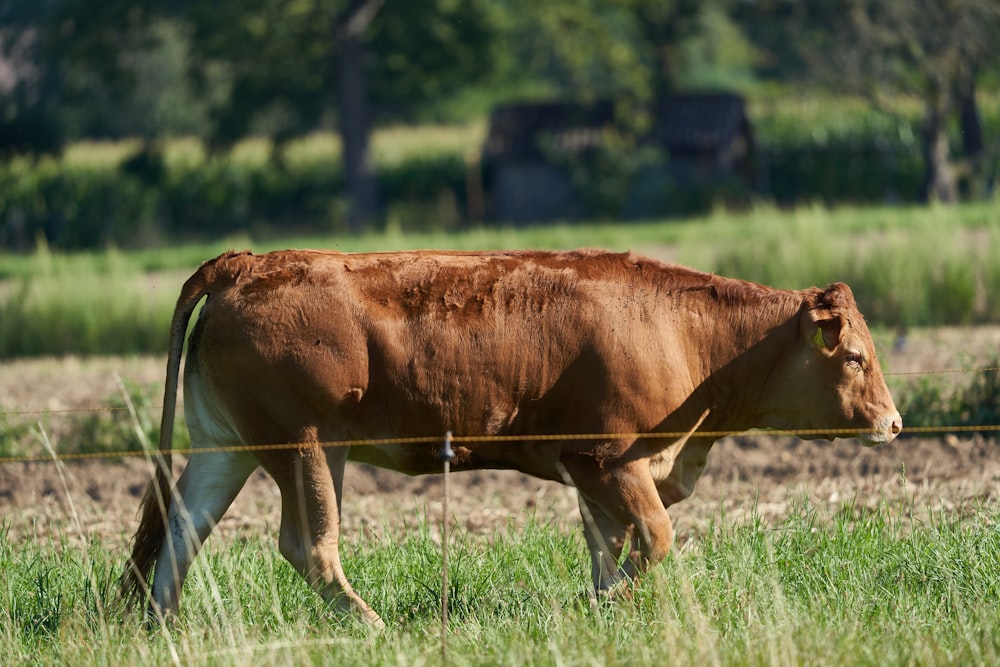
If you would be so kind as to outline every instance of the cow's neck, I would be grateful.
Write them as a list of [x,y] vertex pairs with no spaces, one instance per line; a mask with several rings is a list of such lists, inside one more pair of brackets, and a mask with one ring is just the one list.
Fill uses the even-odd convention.
[[696,386],[690,411],[694,415],[709,411],[701,430],[740,431],[763,426],[759,421],[760,400],[769,375],[781,357],[796,344],[799,330],[798,317],[805,297],[799,292],[777,290],[715,277],[711,280],[714,288],[702,291],[703,307],[711,308],[712,318],[707,334],[698,338],[703,365],[692,374]]

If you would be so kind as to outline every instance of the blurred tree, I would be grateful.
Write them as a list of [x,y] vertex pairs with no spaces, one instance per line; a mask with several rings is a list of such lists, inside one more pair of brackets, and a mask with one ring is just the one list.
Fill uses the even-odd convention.
[[[995,41],[1000,31],[1000,4],[993,0],[913,0],[887,3],[870,0],[852,0],[845,15],[845,48],[838,59],[845,74],[878,103],[887,93],[902,92],[922,97],[924,104],[923,132],[925,167],[924,187],[927,199],[951,202],[957,199],[957,182],[948,139],[948,121],[956,116],[965,121],[971,139],[980,132],[975,107],[975,72],[988,61],[996,58]],[[967,149],[980,150],[974,143],[965,144]]]
[[373,160],[370,152],[371,112],[369,106],[369,90],[366,63],[365,34],[385,0],[352,0],[337,18],[335,37],[339,45],[338,64],[338,102],[340,131],[347,187],[350,197],[348,225],[356,229],[377,216],[379,207]]
[[920,98],[924,104],[923,147],[925,162],[924,190],[927,200],[954,201],[957,197],[956,171],[948,139],[948,123],[957,116],[964,136],[963,147],[973,168],[983,147],[975,98],[976,75],[988,66],[996,68],[1000,61],[995,45],[996,35],[1000,34],[1000,3],[992,0],[816,0],[806,3],[795,0],[739,0],[732,11],[753,41],[763,47],[766,66],[779,76],[794,78],[829,88],[863,94],[882,109],[892,109],[893,98],[904,95]]
[[53,0],[0,0],[0,46],[9,56],[19,49],[31,64],[17,85],[18,110],[32,103],[48,108],[69,136],[139,136],[148,140],[143,154],[126,166],[145,178],[157,176],[157,138],[173,133],[196,133],[208,139],[213,147],[225,147],[252,133],[273,137],[276,158],[284,141],[335,120],[340,130],[353,229],[379,212],[368,138],[374,120],[410,121],[427,117],[459,93],[481,86],[490,104],[518,93],[583,101],[616,99],[619,118],[638,131],[648,126],[649,102],[680,87],[728,84],[745,78],[751,54],[724,10],[732,0],[412,0]]
[[662,96],[680,89],[730,88],[745,86],[755,78],[753,71],[756,60],[755,48],[745,37],[741,28],[729,16],[730,0],[673,0],[669,2],[659,2],[651,0],[632,0],[643,38],[653,53],[654,87],[656,95]]
[[204,73],[206,67],[225,67],[232,85],[229,100],[213,109],[212,139],[226,145],[250,133],[269,133],[278,147],[288,138],[319,126],[331,108],[336,108],[350,203],[349,226],[356,229],[379,214],[369,139],[375,116],[401,117],[488,76],[490,69],[490,11],[486,1],[416,0],[390,3],[378,0],[220,0],[209,4],[195,0],[161,1],[161,10],[193,27],[192,48],[196,54],[194,76],[203,85],[210,80]]
[[350,225],[355,228],[377,215],[378,207],[368,142],[375,115],[401,118],[489,75],[491,68],[492,11],[487,0],[411,0],[386,4],[383,0],[146,0],[37,0],[0,0],[0,46],[10,55],[18,47],[36,70],[16,83],[20,110],[35,104],[54,110],[71,136],[114,136],[123,132],[151,138],[197,125],[215,147],[227,146],[250,134],[269,134],[278,150],[287,139],[316,128],[331,115],[338,120],[350,201]]
[[503,0],[501,57],[505,59],[505,74],[510,77],[536,78],[544,82],[545,95],[590,102],[602,98],[623,98],[646,99],[652,95],[651,56],[635,11],[635,2],[628,0],[602,0],[538,2],[534,0]]
[[[67,25],[63,22],[63,6],[68,3],[55,0],[41,0],[37,2],[19,2],[15,0],[1,0],[0,5],[0,42],[5,60],[10,64],[12,79],[6,92],[4,120],[13,134],[31,127],[38,128],[40,119],[47,119],[47,125],[66,108],[70,106],[77,91],[65,83],[79,73],[74,70],[72,59],[56,55],[55,43],[61,38],[61,46],[68,55],[81,49],[81,42],[73,24]],[[121,73],[107,57],[103,56],[96,64],[106,80],[117,78]],[[96,31],[89,40],[93,45],[100,45],[108,32]]]
[[0,50],[15,72],[12,88],[0,92],[14,115],[27,119],[36,116],[58,119],[61,133],[68,138],[137,136],[148,139],[183,134],[203,134],[212,98],[196,94],[188,80],[189,36],[183,25],[163,20],[147,21],[132,8],[133,2],[114,0],[99,4],[82,0],[50,0],[34,3],[0,0]]
[[693,24],[686,33],[678,35],[675,42],[679,67],[674,78],[685,88],[739,89],[748,87],[755,83],[754,66],[756,62],[755,48],[729,16],[726,10],[725,2],[718,1],[700,3],[692,19]]
[[817,79],[817,67],[825,67],[834,39],[830,26],[839,21],[845,10],[842,2],[835,0],[817,0],[813,2],[803,2],[799,0],[730,0],[727,9],[744,34],[756,48],[755,67],[760,76],[771,80],[829,85]]
[[[719,86],[721,78],[686,74],[697,68],[712,69],[730,55],[727,44],[713,51],[705,38],[720,22],[712,20],[718,17],[728,21],[720,10],[726,0],[555,0],[540,3],[536,0],[498,0],[497,9],[496,87],[515,97],[556,98],[588,103],[600,99],[615,99],[620,120],[640,131],[650,121],[644,112],[652,101],[683,87]],[[738,37],[738,28],[733,27],[726,37]]]

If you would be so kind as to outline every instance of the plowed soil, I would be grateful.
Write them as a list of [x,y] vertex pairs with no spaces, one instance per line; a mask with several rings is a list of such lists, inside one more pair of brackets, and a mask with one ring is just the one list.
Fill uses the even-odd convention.
[[[851,503],[866,507],[908,499],[927,511],[962,513],[1000,493],[1000,456],[995,439],[980,436],[904,437],[882,448],[868,449],[852,440],[806,442],[794,438],[753,435],[727,438],[717,443],[693,497],[671,508],[680,544],[724,513],[731,520],[742,520],[754,512],[768,519],[780,518],[801,498],[834,510]],[[73,543],[98,534],[123,545],[135,527],[135,512],[151,467],[142,459],[115,461],[0,463],[0,523],[10,540],[24,540],[59,536]],[[93,407],[117,390],[116,376],[144,384],[162,381],[164,362],[161,358],[17,360],[0,364],[0,410],[63,410]],[[455,474],[451,478],[450,515],[455,522],[476,534],[515,529],[530,513],[544,521],[569,524],[580,521],[573,489],[503,470]],[[345,539],[353,542],[367,535],[393,534],[426,518],[434,527],[440,519],[442,492],[441,475],[416,478],[354,464],[348,468],[343,512]],[[1000,350],[1000,326],[912,331],[897,350],[891,340],[880,340],[880,355],[889,372],[901,373],[984,367],[994,363]],[[264,473],[255,473],[219,526],[217,535],[230,536],[246,532],[276,532],[279,521],[277,488]],[[46,434],[58,451],[62,435],[57,416],[48,415]],[[31,417],[7,415],[7,423]],[[960,383],[963,373],[947,374]]]

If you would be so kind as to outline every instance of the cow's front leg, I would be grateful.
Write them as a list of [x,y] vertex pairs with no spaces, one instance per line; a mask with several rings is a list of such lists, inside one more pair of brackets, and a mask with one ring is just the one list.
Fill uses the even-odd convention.
[[[672,546],[674,534],[672,523],[660,499],[647,462],[642,459],[621,463],[599,465],[593,457],[573,456],[564,461],[568,473],[581,494],[587,499],[594,526],[587,529],[588,545],[591,551],[595,590],[599,594],[612,590],[623,582],[632,580],[665,558]],[[630,543],[628,557],[620,567],[617,563],[626,543]]]
[[282,554],[324,599],[340,610],[356,613],[365,621],[379,628],[384,627],[384,623],[376,612],[353,590],[344,573],[339,554],[340,504],[339,500],[343,484],[343,475],[348,453],[346,448],[331,449],[325,454],[317,446],[298,453],[284,466],[272,473],[281,490],[282,510],[279,545]]
[[600,597],[608,595],[616,591],[623,582],[627,582],[631,578],[619,565],[623,551],[631,538],[631,527],[611,518],[598,504],[585,498],[582,494],[578,494],[578,501],[583,519],[585,535],[591,558],[592,578],[595,593]]

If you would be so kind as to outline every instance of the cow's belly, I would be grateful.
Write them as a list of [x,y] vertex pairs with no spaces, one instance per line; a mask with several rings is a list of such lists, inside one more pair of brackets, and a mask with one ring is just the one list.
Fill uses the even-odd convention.
[[442,471],[442,460],[439,455],[443,447],[443,439],[441,445],[409,444],[352,446],[349,455],[349,460],[413,475],[430,474]]
[[[477,444],[452,444],[453,455],[450,466],[451,471],[480,470],[484,469],[515,470],[539,478],[557,481],[562,481],[558,463],[561,452],[560,444],[551,442],[505,441],[497,443]],[[348,460],[369,464],[411,475],[442,473],[443,469],[442,453],[444,445],[443,438],[440,443],[418,444],[352,446]]]

